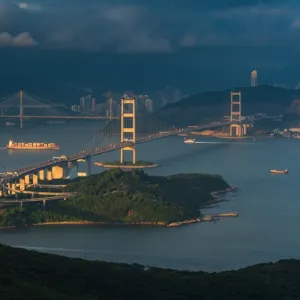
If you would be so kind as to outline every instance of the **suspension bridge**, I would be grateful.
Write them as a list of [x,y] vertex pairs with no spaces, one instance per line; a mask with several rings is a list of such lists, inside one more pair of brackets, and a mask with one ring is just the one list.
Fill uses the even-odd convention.
[[[253,122],[253,118],[249,119],[242,119],[240,106],[237,110],[233,110],[233,104],[241,106],[241,94],[238,94],[239,98],[235,100],[231,94],[231,119],[227,122],[212,122],[207,124],[196,126],[190,126],[182,128],[176,128],[170,124],[166,124],[155,115],[144,110],[138,110],[136,98],[125,96],[121,99],[120,110],[120,117],[112,118],[112,114],[108,118],[108,123],[91,138],[83,150],[71,155],[58,157],[23,168],[7,172],[0,177],[0,196],[10,196],[20,194],[29,194],[38,195],[40,194],[31,192],[25,189],[33,185],[38,187],[39,181],[67,178],[71,168],[77,168],[78,174],[78,164],[82,162],[87,162],[87,175],[91,175],[91,157],[112,151],[120,150],[120,164],[125,164],[124,155],[125,152],[130,152],[132,155],[131,163],[136,164],[136,145],[143,143],[176,135],[209,129],[213,129],[227,126],[231,134],[236,128],[236,135],[241,135],[246,129],[249,123]],[[40,201],[47,200],[52,194],[53,200],[60,199],[66,199],[72,196],[70,193],[62,193],[59,195],[54,192],[48,192],[46,198],[35,199],[34,201]],[[23,203],[23,199],[18,201]]]

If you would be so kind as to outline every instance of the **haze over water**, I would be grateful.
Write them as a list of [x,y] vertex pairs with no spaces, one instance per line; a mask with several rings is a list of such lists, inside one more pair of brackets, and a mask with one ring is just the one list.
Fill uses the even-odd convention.
[[[183,137],[176,136],[147,143],[137,146],[137,159],[154,161],[160,164],[159,168],[147,170],[150,175],[164,175],[197,172],[219,174],[230,184],[239,187],[237,195],[227,195],[228,202],[221,203],[219,207],[207,210],[210,212],[223,212],[238,211],[239,218],[225,218],[215,223],[203,223],[175,228],[124,227],[78,226],[49,226],[0,231],[0,243],[82,258],[143,264],[171,268],[180,269],[216,271],[246,266],[255,263],[273,261],[287,257],[300,258],[300,238],[297,233],[300,212],[299,187],[300,170],[298,166],[300,140],[287,140],[263,139],[228,142],[228,144],[183,144]],[[10,138],[20,141],[35,141],[56,142],[61,146],[61,150],[56,152],[15,152],[9,153],[0,149],[0,171],[11,170],[63,154],[75,153],[83,148],[100,127],[100,122],[73,122],[62,125],[43,125],[24,129],[22,133],[16,128],[0,129],[0,147],[4,147]],[[94,161],[102,161],[119,159],[119,150],[94,158]],[[270,175],[269,170],[273,168],[287,168],[290,175]],[[218,139],[197,138],[202,141],[215,141]],[[93,165],[93,173],[101,170]],[[79,169],[84,171],[84,164]]]

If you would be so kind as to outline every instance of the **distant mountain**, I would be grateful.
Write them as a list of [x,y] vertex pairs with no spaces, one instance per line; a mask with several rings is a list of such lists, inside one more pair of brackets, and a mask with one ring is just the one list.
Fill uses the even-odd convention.
[[265,113],[272,115],[284,114],[288,112],[298,112],[299,101],[300,97],[300,90],[291,90],[276,86],[259,86],[254,88],[248,87],[238,87],[232,90],[212,91],[207,91],[196,94],[175,103],[167,105],[160,110],[158,114],[168,120],[177,125],[197,124],[202,118],[219,118],[230,114],[230,91],[241,91],[242,103],[242,114],[246,116],[258,113]]

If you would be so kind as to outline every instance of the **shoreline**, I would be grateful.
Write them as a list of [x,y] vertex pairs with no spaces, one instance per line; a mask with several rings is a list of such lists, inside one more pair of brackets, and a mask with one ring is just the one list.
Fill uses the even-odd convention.
[[[239,213],[235,212],[229,212],[227,213],[223,213],[207,215],[201,216],[195,219],[181,221],[168,223],[164,222],[132,222],[128,223],[122,222],[113,222],[95,221],[97,222],[89,221],[71,221],[49,222],[39,223],[21,226],[8,226],[0,227],[0,230],[22,228],[20,227],[43,226],[68,225],[78,225],[76,226],[85,225],[91,225],[100,226],[98,225],[107,226],[144,226],[167,227],[179,227],[185,225],[198,223],[203,222],[210,222],[215,220],[220,217],[237,217]],[[236,187],[229,187],[228,189],[212,192],[211,195],[214,198],[201,206],[202,209],[210,205],[216,204],[221,202],[228,201],[228,200],[218,198],[216,195],[219,194],[231,192],[238,190]]]
[[159,166],[159,164],[155,164],[155,163],[147,165],[125,165],[119,164],[121,165],[115,165],[107,164],[100,162],[95,162],[94,165],[100,167],[107,169],[119,168],[122,169],[139,169],[154,168]]

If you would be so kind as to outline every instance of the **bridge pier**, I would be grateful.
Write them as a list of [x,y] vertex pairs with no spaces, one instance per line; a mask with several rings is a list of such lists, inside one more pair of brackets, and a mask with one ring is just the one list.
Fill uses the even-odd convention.
[[59,166],[53,166],[52,169],[51,174],[52,172],[52,179],[61,179],[67,177],[69,172],[68,165],[66,164]]
[[33,174],[32,177],[33,185],[38,185],[38,175],[37,174]]
[[20,178],[19,183],[19,187],[20,191],[24,191],[25,189],[25,180],[22,178]]
[[15,195],[16,194],[15,189],[16,191],[16,183],[12,183],[11,185],[11,189],[15,191],[11,191],[11,195]]
[[38,174],[39,179],[43,181],[45,180],[45,170],[43,169],[39,171]]
[[46,208],[46,200],[43,200],[43,208]]
[[88,156],[87,159],[87,176],[90,176],[91,174],[91,156]]
[[23,207],[23,201],[20,202],[20,207]]
[[52,180],[52,171],[48,169],[46,171],[47,180],[50,181]]
[[30,175],[28,174],[27,176],[26,174],[24,178],[25,182],[26,185],[30,184]]

